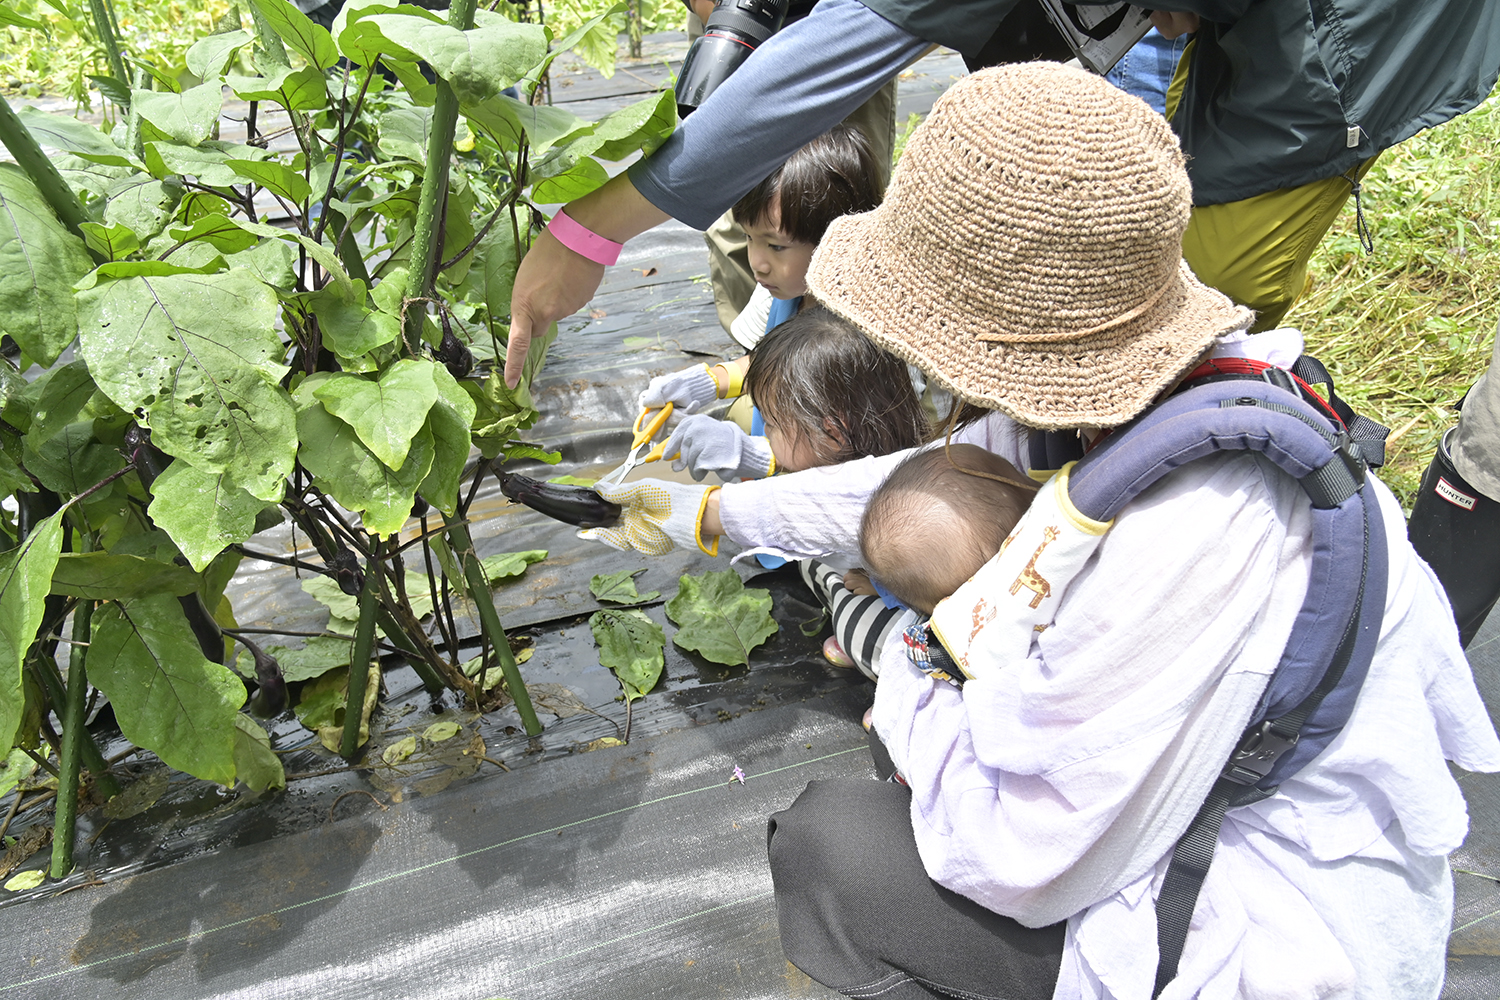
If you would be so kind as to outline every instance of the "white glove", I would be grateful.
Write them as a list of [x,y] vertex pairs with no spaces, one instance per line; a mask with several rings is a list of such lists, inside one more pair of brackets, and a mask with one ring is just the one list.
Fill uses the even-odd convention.
[[663,455],[674,458],[673,469],[680,472],[687,469],[696,481],[701,481],[707,472],[713,471],[724,481],[739,478],[763,478],[769,474],[774,461],[767,438],[749,436],[736,424],[705,414],[689,416],[680,422],[663,447]]
[[719,486],[697,486],[651,479],[645,479],[611,486],[595,486],[596,491],[607,500],[623,507],[619,522],[612,527],[585,529],[578,533],[579,538],[597,540],[622,551],[636,551],[650,555],[664,555],[677,546],[690,550],[696,547],[711,556],[717,556],[718,536],[713,536],[711,545],[705,545],[701,535],[701,521],[708,498]]
[[643,408],[660,408],[671,402],[684,413],[693,413],[701,406],[709,404],[718,399],[718,385],[708,365],[701,364],[674,373],[653,378],[646,389],[638,395],[638,405]]

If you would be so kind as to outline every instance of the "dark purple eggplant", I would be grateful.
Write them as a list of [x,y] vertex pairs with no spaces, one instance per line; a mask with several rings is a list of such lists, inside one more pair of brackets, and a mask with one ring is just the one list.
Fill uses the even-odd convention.
[[471,350],[459,340],[447,326],[445,318],[443,338],[434,353],[435,359],[444,364],[454,379],[463,379],[473,370],[474,360]]
[[349,596],[359,596],[364,586],[364,573],[355,554],[346,546],[340,545],[332,557],[326,560],[328,567],[333,571],[333,575],[342,592]]
[[250,704],[251,712],[260,717],[267,718],[279,715],[287,703],[287,686],[278,661],[256,644],[244,642],[251,651],[254,659],[258,689]]
[[172,458],[152,444],[150,430],[133,423],[124,431],[124,441],[127,452],[137,472],[143,486],[150,489],[156,478],[172,463]]
[[610,527],[618,523],[622,510],[621,506],[606,500],[595,490],[585,487],[552,483],[502,471],[498,473],[502,493],[513,501],[521,503],[559,521],[585,528]]

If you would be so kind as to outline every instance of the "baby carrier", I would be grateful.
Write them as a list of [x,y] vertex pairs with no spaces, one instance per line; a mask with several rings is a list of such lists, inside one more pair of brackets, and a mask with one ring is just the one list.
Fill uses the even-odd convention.
[[[1245,732],[1192,823],[1176,844],[1157,904],[1159,959],[1155,996],[1174,978],[1196,901],[1210,864],[1225,811],[1271,796],[1281,782],[1307,764],[1332,742],[1348,719],[1371,662],[1379,635],[1386,593],[1387,554],[1382,517],[1367,481],[1367,469],[1383,464],[1385,428],[1352,412],[1336,395],[1324,366],[1304,355],[1290,371],[1243,359],[1214,359],[1195,369],[1172,396],[1110,434],[1083,456],[1075,436],[1038,431],[1031,440],[1032,469],[1063,469],[1058,488],[1075,512],[1094,522],[1093,534],[1102,535],[1117,512],[1172,469],[1219,452],[1256,451],[1300,483],[1312,506],[1312,567],[1308,590],[1278,665]],[[926,649],[933,671],[958,683],[983,667],[935,611]],[[1066,553],[1070,540],[1049,527],[1041,545],[1053,544],[1061,559],[1085,559],[1088,530],[1078,534],[1071,558]],[[1327,383],[1327,403],[1308,383]],[[1029,607],[1039,608],[1044,596],[1039,590]]]

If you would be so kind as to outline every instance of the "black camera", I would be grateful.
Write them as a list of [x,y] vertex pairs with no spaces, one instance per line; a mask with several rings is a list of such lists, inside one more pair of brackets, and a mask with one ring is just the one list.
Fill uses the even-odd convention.
[[682,65],[675,92],[680,117],[685,117],[699,106],[768,38],[781,28],[789,7],[789,0],[716,0],[714,10],[706,21],[704,34],[693,43]]

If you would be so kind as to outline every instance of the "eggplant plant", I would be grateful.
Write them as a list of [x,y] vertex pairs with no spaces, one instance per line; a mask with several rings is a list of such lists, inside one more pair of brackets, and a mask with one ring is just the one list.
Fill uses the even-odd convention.
[[[17,162],[0,165],[0,325],[8,349],[0,373],[0,619],[0,748],[52,746],[60,755],[53,876],[69,871],[81,770],[106,797],[116,786],[82,721],[95,690],[108,697],[124,737],[174,768],[211,781],[274,783],[281,770],[245,705],[271,715],[286,707],[287,679],[256,631],[240,629],[225,589],[255,532],[286,519],[319,558],[279,558],[358,599],[353,631],[321,639],[349,651],[341,753],[356,754],[380,652],[398,652],[432,690],[456,689],[481,710],[495,705],[486,671],[497,667],[529,733],[540,731],[469,534],[467,512],[490,461],[552,457],[518,437],[538,416],[527,387],[543,363],[548,337],[534,343],[521,387],[508,391],[501,375],[515,268],[546,218],[536,206],[570,201],[607,179],[600,162],[654,149],[676,126],[670,91],[592,121],[531,100],[552,61],[621,6],[554,42],[549,30],[456,0],[446,13],[388,0],[350,0],[327,31],[284,0],[251,0],[253,30],[231,25],[189,49],[186,66],[203,84],[187,88],[117,51],[110,62],[136,78],[105,85],[120,111],[112,130],[0,101],[0,137]],[[452,603],[461,596],[476,607],[488,656],[475,677],[461,665]],[[242,142],[220,137],[225,89],[249,103]],[[274,129],[295,142],[295,154],[273,153]]]

